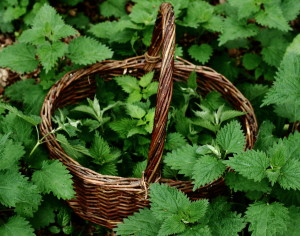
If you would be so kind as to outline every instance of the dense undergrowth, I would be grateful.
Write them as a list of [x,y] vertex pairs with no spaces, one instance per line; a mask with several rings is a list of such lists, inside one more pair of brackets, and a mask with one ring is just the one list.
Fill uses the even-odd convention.
[[[253,150],[243,151],[244,136],[237,121],[228,122],[221,128],[220,120],[223,107],[219,95],[211,94],[209,99],[198,98],[191,74],[184,99],[198,99],[205,103],[195,115],[206,121],[199,121],[197,128],[191,125],[191,119],[180,116],[178,123],[184,124],[172,133],[166,148],[173,152],[165,156],[164,163],[170,166],[165,172],[167,176],[177,178],[178,173],[195,180],[196,188],[222,175],[230,189],[228,195],[214,199],[191,202],[185,195],[164,185],[154,184],[150,187],[151,206],[128,218],[116,230],[121,235],[239,235],[292,235],[299,233],[300,208],[300,137],[298,123],[300,119],[300,45],[299,26],[300,1],[294,0],[230,0],[226,1],[172,0],[176,18],[176,55],[198,64],[209,66],[227,77],[252,103],[259,125],[259,133]],[[0,31],[2,36],[13,39],[13,45],[4,45],[0,50],[1,81],[5,76],[14,74],[19,80],[10,86],[5,86],[0,105],[0,235],[49,235],[56,234],[89,235],[105,235],[108,230],[84,221],[75,216],[63,200],[74,197],[71,176],[64,166],[57,160],[48,160],[48,153],[38,132],[39,114],[43,100],[50,87],[68,71],[106,59],[120,59],[143,54],[149,46],[160,0],[141,1],[111,0],[101,1],[65,0],[61,1],[5,0],[0,2]],[[128,122],[141,129],[133,129],[131,135],[145,135],[140,144],[129,141],[140,148],[137,156],[147,152],[153,109],[133,102],[145,101],[156,92],[157,84],[148,89],[150,82],[142,82],[134,90],[116,79],[116,83],[122,88],[127,103]],[[108,93],[92,100],[76,110],[88,114],[89,120],[80,122],[68,117],[65,110],[56,116],[57,129],[66,133],[56,133],[59,141],[72,151],[72,146],[83,143],[67,142],[64,135],[78,136],[78,127],[86,122],[86,129],[94,130],[100,127],[99,123],[106,122],[102,103],[112,104],[117,98]],[[107,150],[108,163],[98,163],[94,159],[85,164],[107,174],[116,174],[120,154],[123,150]],[[132,167],[133,175],[138,176],[145,165],[142,159]],[[99,133],[95,132],[93,143],[107,147]],[[110,123],[110,128],[118,134],[121,128],[115,123]],[[198,155],[202,156],[193,167],[187,164]],[[181,165],[172,162],[173,158],[182,158]],[[225,172],[226,166],[233,168],[235,172]],[[93,148],[85,151],[93,158]],[[105,90],[105,84],[98,84],[99,88]]]

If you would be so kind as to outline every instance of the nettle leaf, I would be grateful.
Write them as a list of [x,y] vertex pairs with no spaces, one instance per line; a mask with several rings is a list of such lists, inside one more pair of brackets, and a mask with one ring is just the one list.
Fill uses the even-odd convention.
[[[78,33],[75,29],[70,26],[65,24],[62,18],[59,14],[57,14],[55,9],[47,4],[44,5],[44,6],[40,8],[35,17],[31,25],[32,25],[32,29],[27,30],[27,32],[25,36],[38,34],[44,37],[44,42],[46,37],[47,38],[51,41],[57,41],[62,38],[77,34]],[[29,37],[26,41],[26,37],[21,37],[22,41],[33,43],[30,41],[33,37]],[[40,43],[40,40],[37,40],[37,43]]]
[[[23,103],[25,109],[24,110],[25,113],[30,115],[34,115],[39,119],[40,119],[39,114],[46,94],[41,85],[36,83],[37,82],[33,79],[24,79],[26,80],[21,80],[14,83],[5,89],[5,95],[11,99],[12,101],[16,101],[22,103]],[[37,124],[33,121],[32,125],[37,125],[39,122]]]
[[175,150],[183,146],[187,145],[187,141],[183,135],[179,133],[169,133],[167,136],[165,145],[165,149],[170,151]]
[[185,231],[186,225],[185,227],[185,223],[184,223],[179,215],[172,215],[163,221],[163,222],[158,233],[158,236],[164,236],[177,234],[182,232]]
[[187,145],[183,146],[168,153],[166,155],[164,158],[164,163],[171,167],[171,169],[178,170],[180,174],[184,174],[185,176],[190,177],[193,175],[193,168],[195,164],[197,159],[197,155],[196,151],[198,147],[196,146],[191,146],[187,144]]
[[228,172],[225,177],[225,181],[228,187],[229,186],[233,191],[237,192],[238,191],[248,192],[253,191],[257,191],[265,193],[271,191],[271,187],[269,185],[269,181],[265,178],[258,182],[253,181],[255,180],[249,179],[235,172]]
[[209,61],[210,57],[212,56],[213,50],[211,46],[207,44],[201,44],[200,46],[198,45],[192,45],[188,50],[189,55],[194,59],[203,64]]
[[131,129],[136,128],[137,122],[136,120],[124,118],[123,119],[114,121],[109,123],[109,127],[119,135],[121,139],[122,138],[125,139],[125,137],[126,139],[128,134]]
[[154,74],[154,71],[153,71],[151,72],[150,72],[142,76],[139,81],[139,85],[144,88],[148,86],[151,82],[153,78]]
[[222,162],[222,161],[214,157],[210,156],[203,156],[198,160],[197,160],[193,167],[193,173],[192,177],[194,180],[194,186],[193,190],[195,190],[200,187],[213,181],[222,176],[222,175],[226,169],[226,167]]
[[122,90],[129,94],[135,91],[140,91],[140,89],[138,81],[135,77],[127,75],[122,76],[116,77],[114,79],[117,83],[118,85],[122,87]]
[[136,23],[140,23],[146,25],[152,25],[154,24],[159,6],[162,3],[159,1],[152,1],[150,5],[149,2],[142,1],[138,1],[132,8],[132,11],[130,15],[129,16],[132,21]]
[[242,62],[244,67],[248,70],[253,70],[259,66],[261,62],[261,57],[256,54],[251,53],[247,53],[243,56],[243,60]]
[[30,226],[29,222],[22,217],[18,216],[13,216],[9,218],[9,219],[4,225],[0,226],[0,235],[5,236],[12,236],[16,235],[29,236],[34,236],[34,229]]
[[282,1],[280,6],[284,16],[287,21],[289,21],[293,20],[299,15],[300,9],[300,2],[296,1],[296,2],[292,0],[284,0],[286,1]]
[[132,117],[133,118],[140,119],[146,115],[146,111],[140,107],[140,106],[128,103],[126,104],[126,108],[128,115]]
[[6,135],[1,135],[0,133],[0,170],[9,169],[17,165],[18,162],[25,153],[24,148],[20,143],[15,143],[10,139],[9,138],[10,134],[9,133]]
[[300,190],[300,160],[293,159],[289,159],[285,165],[280,169],[280,174],[278,177],[278,182],[282,188],[287,189]]
[[241,131],[241,126],[239,122],[234,120],[233,120],[219,130],[216,137],[216,141],[222,148],[222,149],[226,151],[226,154],[234,153],[238,153],[243,151],[245,147],[245,139],[242,129]]
[[[188,4],[187,13],[183,20],[182,24],[185,26],[196,28],[198,27],[200,23],[204,23],[209,22],[209,21],[213,16],[214,9],[213,6],[206,2],[202,1],[193,1]],[[200,14],[199,15],[199,10],[202,13]]]
[[69,199],[73,198],[75,193],[73,189],[73,183],[71,179],[71,176],[66,168],[59,160],[55,160],[44,161],[41,169],[34,172],[32,176],[32,180],[39,188],[43,193],[48,193],[52,192],[56,197],[64,199]]
[[235,18],[231,17],[227,17],[224,21],[223,31],[219,38],[219,46],[220,46],[231,40],[233,40],[241,38],[247,38],[253,36],[254,36],[258,33],[258,29],[259,29],[256,25],[252,24],[247,24],[246,21],[237,21]]
[[113,53],[108,47],[103,44],[92,38],[82,36],[72,40],[69,45],[69,57],[73,63],[84,65],[91,64],[112,57]]
[[264,46],[261,52],[263,60],[269,65],[272,66],[278,67],[280,64],[284,55],[286,49],[288,45],[288,43],[287,41],[282,39],[283,38],[274,38],[268,43],[269,44]]
[[64,43],[60,42],[48,43],[50,42],[45,42],[44,44],[40,45],[37,49],[37,55],[38,55],[41,62],[41,63],[45,69],[46,73],[54,67],[58,59],[64,56],[68,49],[68,45]]
[[32,182],[28,182],[28,181],[23,183],[22,189],[22,193],[19,200],[16,204],[15,210],[14,211],[19,215],[27,218],[29,217],[33,217],[36,212],[37,211],[42,200],[42,197],[39,190],[37,186],[32,184]]
[[147,160],[140,162],[138,162],[136,163],[133,169],[133,172],[132,177],[141,178],[142,176],[143,171],[146,169],[147,164]]
[[38,62],[35,57],[35,49],[33,46],[22,43],[16,43],[13,45],[7,46],[7,47],[3,49],[0,53],[0,67],[8,67],[14,71],[21,73],[31,72],[35,70],[38,66]]
[[298,223],[300,219],[300,208],[295,206],[292,206],[288,208],[289,212],[290,219],[291,219],[288,223],[287,231],[280,234],[278,234],[282,236],[286,235],[293,236],[297,236],[299,234],[300,230],[300,225]]
[[241,116],[247,113],[244,112],[235,110],[225,110],[227,111],[222,111],[221,114],[220,119],[220,123],[224,123],[222,122],[232,119],[236,117]]
[[288,223],[291,219],[290,218],[288,209],[281,203],[277,202],[269,203],[257,202],[252,204],[247,208],[246,215],[246,221],[250,223],[249,230],[255,235],[276,235],[283,232],[287,230]]
[[150,195],[149,193],[151,204],[151,210],[152,210],[155,217],[159,220],[163,220],[163,221],[167,218],[174,215],[178,215],[180,210],[182,210],[188,208],[191,202],[190,201],[186,195],[182,192],[176,189],[164,184],[152,184],[150,187]]
[[275,129],[276,128],[274,124],[268,120],[266,120],[260,125],[258,134],[257,139],[255,143],[254,149],[257,150],[266,151],[269,147],[273,145],[277,139],[273,134],[273,133]]
[[82,145],[78,144],[71,144],[65,136],[61,134],[57,134],[56,139],[62,146],[66,153],[72,157],[73,158],[77,159],[82,157],[85,155],[90,156],[90,153],[88,149]]
[[125,0],[108,0],[100,4],[100,11],[102,16],[109,17],[113,16],[116,17],[121,17],[126,15],[125,6],[127,1]]
[[285,32],[290,30],[291,28],[289,25],[287,20],[285,19],[281,9],[279,5],[277,4],[270,3],[268,4],[264,4],[264,9],[259,12],[258,13],[255,17],[256,21],[263,26],[267,26],[271,28],[275,28]]
[[155,94],[157,94],[158,87],[158,83],[157,81],[153,81],[155,82],[151,82],[144,90],[143,88],[143,97],[144,99],[148,99],[151,96]]
[[54,212],[56,209],[52,206],[50,201],[46,198],[41,205],[38,210],[30,221],[31,221],[31,223],[35,229],[40,229],[45,227],[55,222],[55,219],[56,215]]
[[210,228],[206,225],[199,224],[194,226],[190,226],[182,233],[176,234],[179,236],[192,236],[196,235],[207,236],[212,236],[212,234]]
[[145,236],[149,236],[158,235],[159,230],[161,226],[162,222],[160,221],[156,218],[151,210],[147,208],[145,208],[140,210],[140,211],[129,217],[124,219],[123,223],[119,223],[115,229],[114,230],[117,234],[118,235],[126,235]]
[[212,234],[212,235],[227,236],[235,236],[244,229],[246,224],[243,217],[235,212],[230,211],[231,206],[230,205],[226,200],[224,197],[219,197],[212,200],[212,201],[208,209],[208,213],[207,217],[209,221],[208,225],[211,230]]
[[[300,85],[300,79],[299,75],[300,71],[300,52],[298,49],[297,51],[300,40],[300,36],[298,34],[294,39],[291,45],[287,49],[287,51],[282,61],[278,72],[275,78],[274,84],[267,94],[264,100],[263,105],[275,104],[278,105],[285,105],[290,104],[288,107],[292,106],[296,108],[288,113],[291,122],[299,120],[300,114],[300,108],[300,104],[299,100],[300,96],[299,89],[297,89]],[[279,114],[279,116],[287,116],[287,114]]]
[[238,0],[229,0],[228,3],[233,7],[237,9],[238,13],[238,17],[239,19],[251,17],[250,16],[253,14],[259,11],[260,9],[260,5],[255,2],[256,1],[250,0],[245,0],[242,2]]
[[230,160],[225,160],[224,163],[228,166],[230,167],[243,176],[249,179],[253,179],[255,181],[260,181],[266,176],[265,172],[267,168],[268,168],[270,164],[267,155],[263,152],[252,150],[248,150],[248,151],[234,155],[235,156],[228,159]]

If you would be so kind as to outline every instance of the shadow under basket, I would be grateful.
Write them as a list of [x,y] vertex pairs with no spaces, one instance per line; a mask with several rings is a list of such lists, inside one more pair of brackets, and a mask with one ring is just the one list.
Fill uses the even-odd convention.
[[[149,201],[147,200],[149,183],[154,182],[161,182],[177,188],[184,192],[193,200],[201,198],[211,198],[228,191],[222,178],[218,179],[211,183],[194,191],[192,181],[182,181],[159,178],[159,168],[164,144],[168,110],[172,96],[172,86],[173,80],[180,81],[186,81],[191,72],[195,71],[197,75],[198,90],[202,95],[212,91],[218,91],[235,109],[247,113],[240,118],[246,137],[246,148],[252,148],[257,134],[257,123],[253,109],[250,103],[233,84],[220,74],[208,67],[196,66],[180,58],[174,62],[175,29],[172,8],[169,4],[162,4],[153,35],[152,44],[147,54],[121,61],[108,60],[80,69],[68,73],[51,88],[44,101],[41,112],[42,122],[40,126],[41,133],[44,137],[52,159],[59,159],[69,170],[73,177],[76,198],[67,202],[75,212],[84,219],[109,228],[113,228],[126,217],[143,208],[149,206]],[[103,175],[82,166],[66,153],[56,140],[55,135],[50,133],[54,128],[52,124],[52,115],[59,108],[82,101],[88,97],[94,97],[96,90],[96,79],[97,75],[108,83],[112,78],[126,74],[137,77],[153,70],[160,75],[154,126],[149,153],[148,163],[144,178],[131,178]],[[158,57],[161,51],[162,56]]]

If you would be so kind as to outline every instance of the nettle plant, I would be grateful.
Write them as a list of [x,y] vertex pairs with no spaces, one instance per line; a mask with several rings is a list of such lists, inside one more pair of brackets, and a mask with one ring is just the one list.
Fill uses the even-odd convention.
[[[296,130],[300,115],[300,53],[299,18],[300,2],[295,0],[229,0],[225,2],[193,0],[172,0],[176,17],[177,35],[176,55],[186,58],[195,63],[208,65],[223,74],[235,84],[252,103],[260,125],[259,134],[253,150],[244,151],[245,139],[239,122],[233,118],[244,114],[232,110],[217,93],[212,93],[203,98],[195,91],[195,76],[191,75],[186,85],[175,86],[174,94],[180,97],[171,105],[163,164],[163,176],[167,178],[191,179],[197,188],[223,176],[229,189],[228,196],[207,200],[190,201],[183,193],[164,185],[154,184],[150,186],[150,209],[144,209],[125,220],[115,230],[118,235],[235,235],[239,233],[257,235],[297,235],[299,231],[300,209],[300,134]],[[112,0],[103,1],[98,5],[100,17],[94,18],[80,10],[86,6],[82,0],[65,0],[53,7],[68,9],[67,14],[58,14],[47,0],[36,1],[26,0],[5,0],[0,3],[0,33],[8,33],[16,39],[15,44],[0,49],[0,66],[9,68],[22,76],[38,74],[38,79],[24,79],[6,88],[0,104],[0,235],[32,235],[46,229],[52,233],[80,234],[73,229],[69,208],[58,199],[69,199],[75,197],[69,172],[59,161],[49,160],[47,150],[43,145],[44,137],[39,137],[37,126],[40,122],[39,113],[46,91],[67,71],[108,58],[120,59],[142,53],[150,44],[155,19],[161,0],[140,1]],[[80,105],[58,111],[54,119],[56,137],[66,152],[84,165],[105,174],[140,177],[146,165],[147,147],[153,123],[154,102],[158,82],[151,82],[153,74],[148,74],[141,78],[117,78],[109,83],[97,81],[97,87],[100,92]],[[106,139],[108,132],[114,132],[116,136]],[[134,153],[135,159],[129,159],[129,152]],[[127,163],[127,167],[122,169],[122,163]],[[111,91],[119,91],[118,96]],[[94,135],[82,135],[89,132]]]

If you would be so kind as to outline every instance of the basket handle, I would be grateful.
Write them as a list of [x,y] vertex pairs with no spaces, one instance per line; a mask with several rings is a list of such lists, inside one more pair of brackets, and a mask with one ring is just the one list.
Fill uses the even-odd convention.
[[163,152],[166,133],[166,127],[168,119],[168,112],[172,96],[173,88],[173,80],[172,80],[174,65],[175,41],[175,21],[173,9],[171,3],[163,3],[160,7],[153,34],[151,44],[146,54],[147,63],[143,70],[150,71],[156,66],[152,59],[158,58],[161,50],[161,66],[157,96],[153,130],[148,157],[148,161],[146,169],[144,173],[144,179],[149,183],[156,182],[160,179],[161,173],[160,164]]

